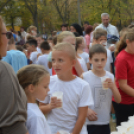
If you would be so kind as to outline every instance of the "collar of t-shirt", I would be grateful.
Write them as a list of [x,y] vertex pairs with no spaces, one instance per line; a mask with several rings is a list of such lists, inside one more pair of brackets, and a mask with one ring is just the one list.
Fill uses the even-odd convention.
[[38,107],[39,106],[35,103],[28,103],[27,105],[27,109],[37,109]]

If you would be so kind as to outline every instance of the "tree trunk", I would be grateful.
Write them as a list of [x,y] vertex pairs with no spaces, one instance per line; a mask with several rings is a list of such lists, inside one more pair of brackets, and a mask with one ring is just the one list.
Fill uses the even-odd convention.
[[33,16],[34,26],[36,26],[37,27],[37,31],[38,33],[38,13],[37,4],[37,0],[34,0],[34,11],[35,9]]
[[35,25],[37,28],[37,32],[38,30],[38,14],[36,12],[33,16],[34,27]]
[[80,0],[77,0],[77,4],[78,12],[78,22],[81,27],[81,17],[80,4]]

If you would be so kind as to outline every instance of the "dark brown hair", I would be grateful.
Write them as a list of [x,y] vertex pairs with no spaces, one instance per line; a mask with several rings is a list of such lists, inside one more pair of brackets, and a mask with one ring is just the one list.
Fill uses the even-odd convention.
[[130,28],[132,29],[128,29],[121,39],[117,44],[117,46],[115,52],[115,57],[124,49],[127,47],[126,40],[127,38],[130,42],[134,41],[134,28]]
[[106,54],[106,58],[107,56],[107,50],[100,44],[96,44],[92,46],[89,51],[90,58],[92,58],[94,54],[97,54],[95,53],[100,54],[101,53]]

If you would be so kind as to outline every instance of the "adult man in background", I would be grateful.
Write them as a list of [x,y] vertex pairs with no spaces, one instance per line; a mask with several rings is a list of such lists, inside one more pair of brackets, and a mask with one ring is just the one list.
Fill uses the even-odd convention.
[[107,37],[114,35],[115,36],[119,38],[119,34],[117,28],[113,25],[112,25],[108,22],[110,22],[110,17],[108,13],[102,13],[101,16],[102,24],[101,24],[98,26],[97,26],[95,30],[99,28],[101,28],[107,31]]

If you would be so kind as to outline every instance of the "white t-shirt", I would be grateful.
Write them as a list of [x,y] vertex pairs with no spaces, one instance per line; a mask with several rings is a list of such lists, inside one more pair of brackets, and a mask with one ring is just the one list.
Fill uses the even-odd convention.
[[86,64],[83,58],[77,58],[84,72],[88,71],[87,65]]
[[[111,63],[113,63],[113,60],[111,51],[109,49],[105,49],[107,50],[107,60],[106,64],[104,68],[105,70],[111,72]],[[93,65],[91,63],[91,69],[93,69]]]
[[106,30],[108,35],[114,35],[118,37],[119,39],[119,34],[117,28],[113,25],[109,24],[108,27],[106,27],[102,24],[101,24],[95,28],[95,30],[99,28],[101,28],[105,30]]
[[49,127],[46,121],[45,117],[41,111],[36,103],[28,103],[27,108],[27,117],[26,126],[28,130],[29,134],[51,134],[50,128]]
[[48,55],[50,54],[45,54],[38,57],[38,59],[37,64],[42,65],[45,67],[50,74],[51,77],[52,73],[52,69],[49,69],[48,64]]
[[37,55],[40,53],[36,51],[34,53],[33,51],[30,55],[30,59],[32,62],[32,64],[37,64],[37,59],[38,61]]
[[77,54],[82,58],[84,59],[85,63],[89,63],[89,54],[85,52],[84,52],[80,54]]
[[37,49],[38,53],[42,53],[40,48],[38,46]]
[[[111,107],[112,97],[112,91],[110,89],[106,90],[103,90],[102,87],[101,78],[97,76],[90,70],[90,71],[83,73],[83,79],[87,82],[88,82],[90,86],[92,91],[92,95],[94,100],[94,105],[95,106],[89,107],[97,113],[98,120],[96,121],[89,121],[87,118],[86,123],[89,125],[102,125],[109,124],[110,118]],[[104,76],[107,76],[112,79],[113,83],[114,82],[114,78],[113,74],[109,73],[111,72],[106,71],[106,75]]]
[[[80,107],[93,106],[93,101],[89,84],[83,80],[81,78],[77,77],[73,80],[68,82],[62,81],[56,76],[58,75],[53,75],[55,76],[51,76],[50,81],[50,90],[48,94],[48,95],[44,101],[44,103],[50,103],[50,99],[53,93],[57,91],[62,91],[63,93],[63,107],[61,108],[53,109],[48,115],[48,123],[50,127],[52,133],[55,133],[60,130],[64,130],[71,133],[73,130],[78,117],[78,108]],[[82,130],[80,134],[87,134],[86,126],[84,125]]]
[[113,60],[111,51],[109,49],[105,49],[107,50],[107,61],[104,69],[107,71],[111,72],[111,63],[113,63]]

